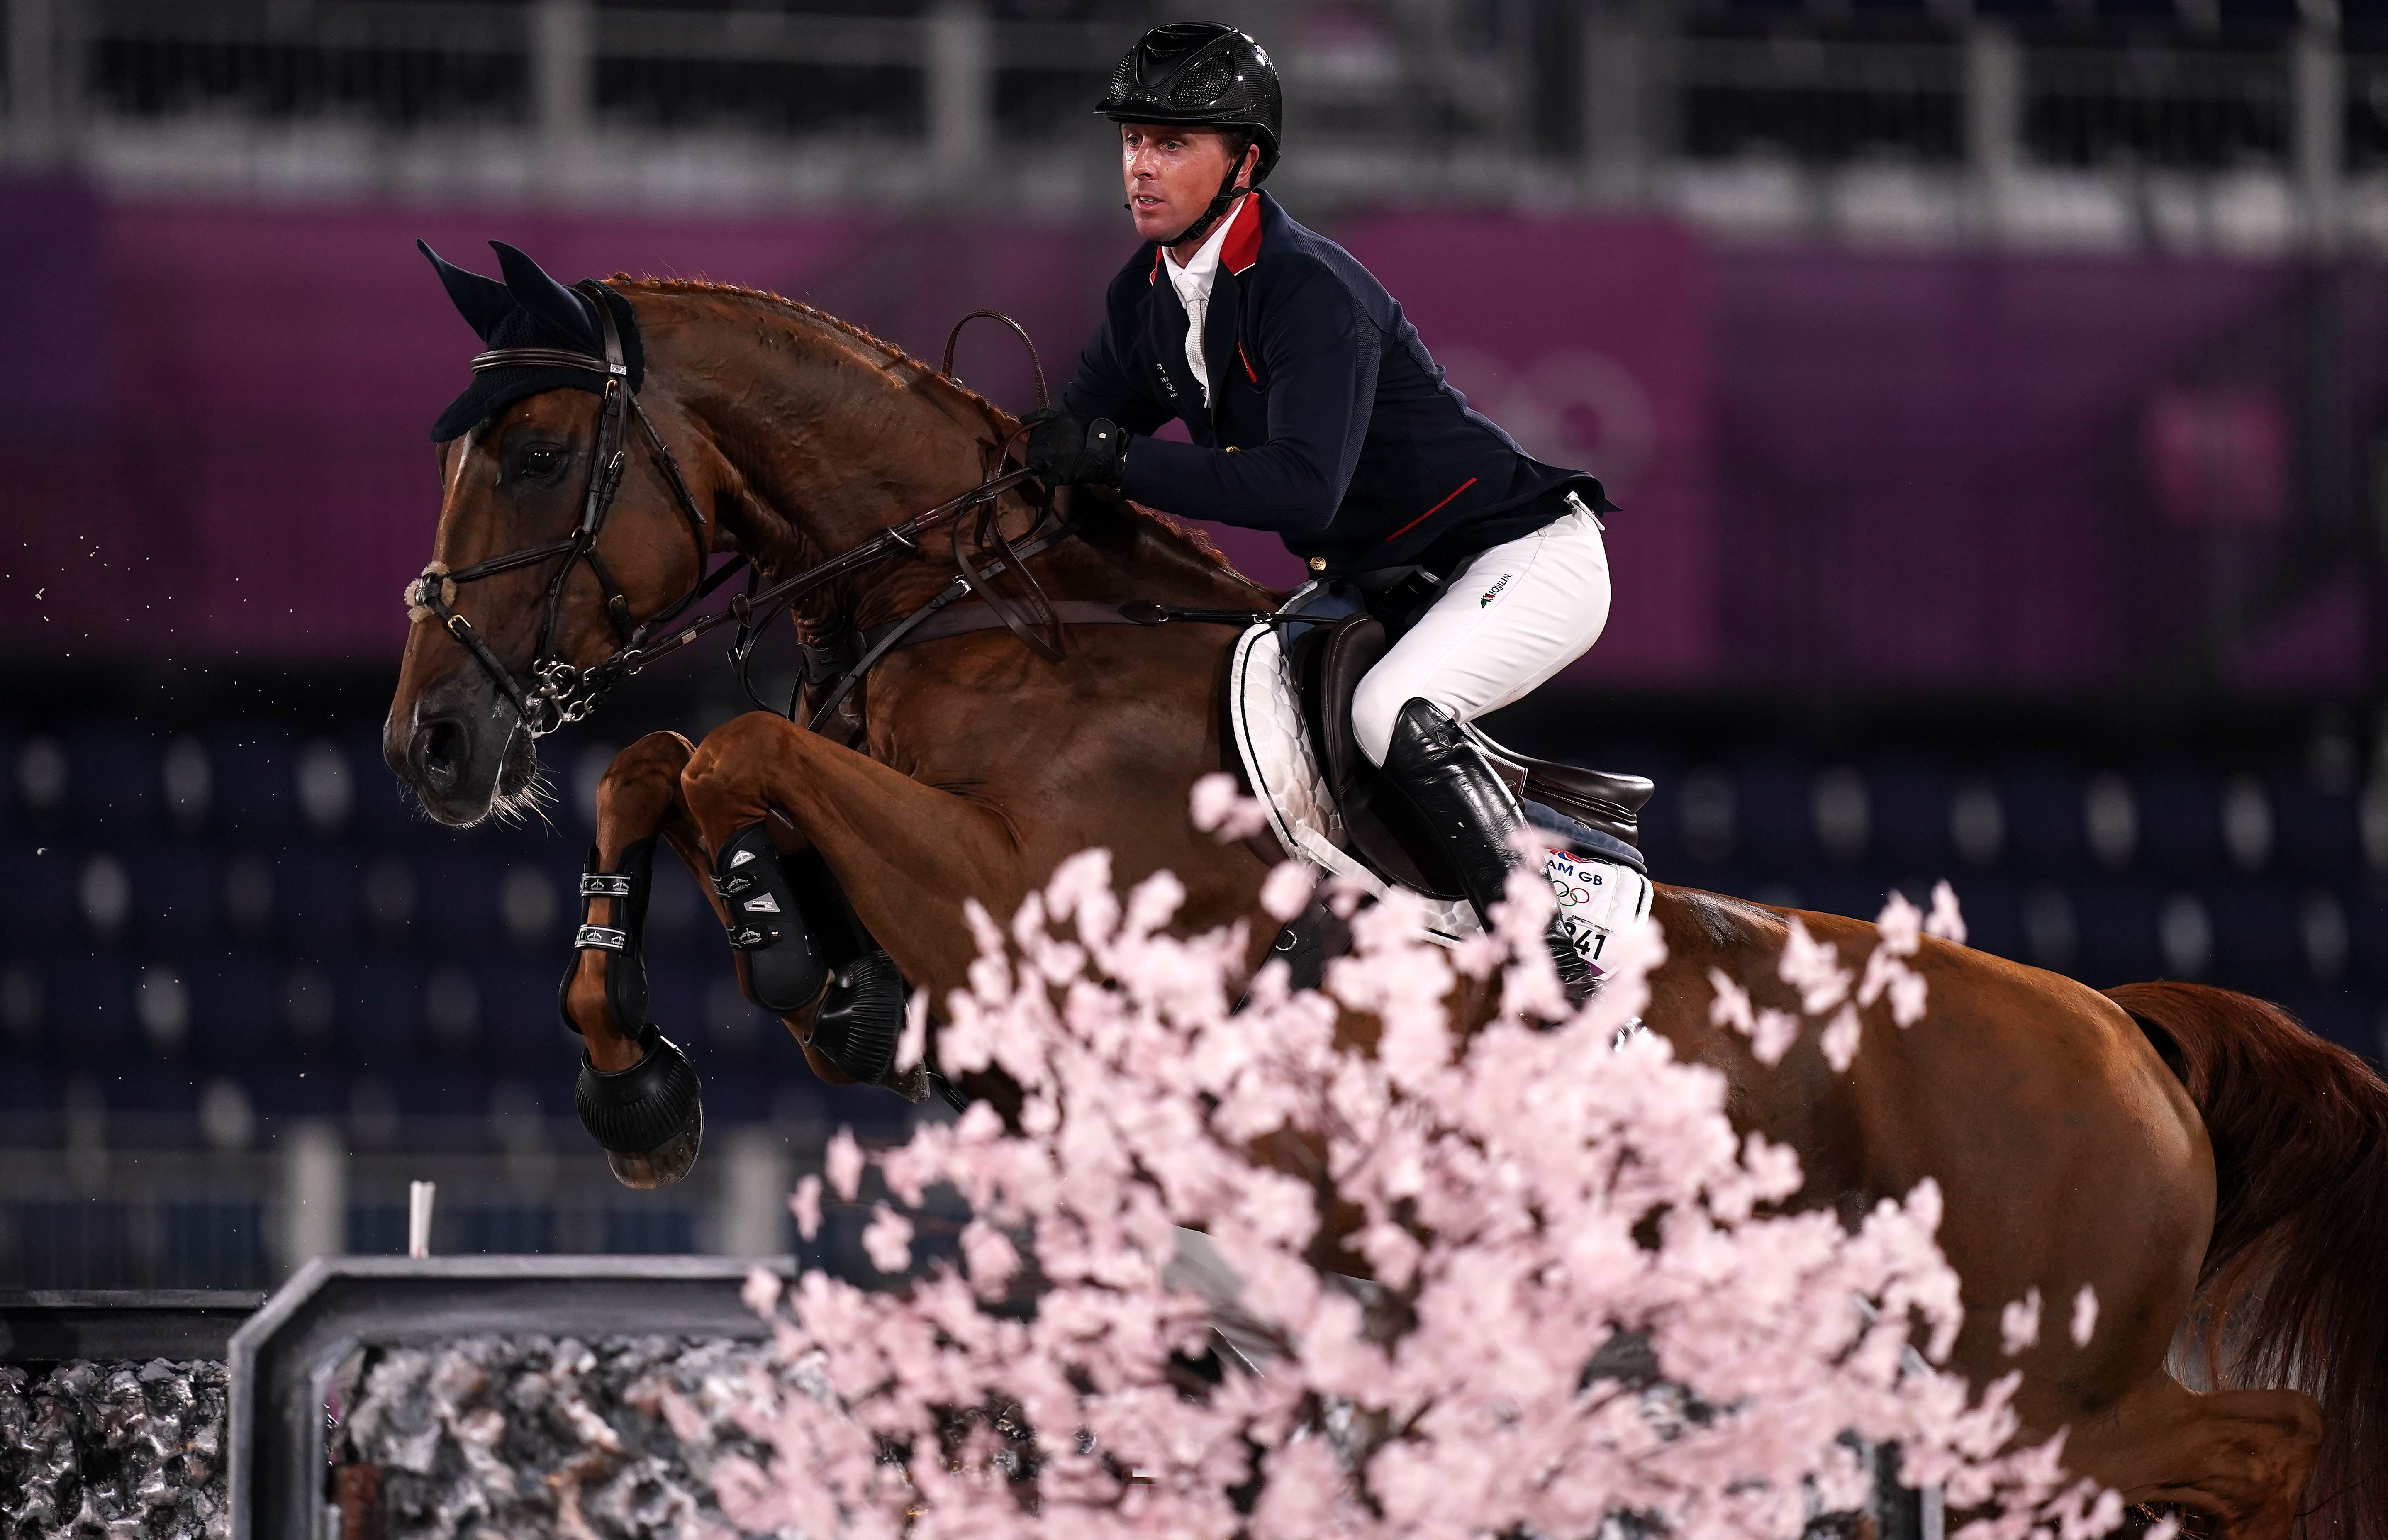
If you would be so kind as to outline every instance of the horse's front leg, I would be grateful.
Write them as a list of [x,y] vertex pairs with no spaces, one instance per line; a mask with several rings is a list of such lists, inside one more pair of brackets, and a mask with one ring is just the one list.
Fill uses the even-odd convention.
[[575,953],[563,979],[558,1004],[566,1025],[582,1037],[586,1053],[575,1093],[576,1111],[621,1181],[634,1188],[657,1188],[679,1180],[692,1166],[702,1144],[703,1119],[699,1082],[687,1056],[649,1021],[642,935],[657,842],[667,843],[704,885],[708,860],[678,784],[693,747],[678,733],[657,732],[618,754],[596,787],[596,836],[581,883],[581,922],[575,933]]
[[[750,954],[735,950],[741,935],[756,928],[714,881],[714,857],[681,795],[680,778],[694,748],[678,733],[657,732],[618,754],[597,786],[595,803],[597,835],[582,882],[583,918],[559,999],[565,1023],[583,1037],[589,1060],[576,1095],[576,1107],[622,1179],[632,1186],[659,1186],[679,1178],[694,1160],[702,1120],[692,1069],[684,1095],[678,1092],[680,1052],[649,1022],[641,935],[656,845],[667,845],[691,872],[731,940],[743,986]],[[792,880],[783,911],[774,904],[775,983],[794,999],[778,1000],[776,1010],[817,1075],[829,1083],[877,1082],[883,1074],[856,1044],[883,1040],[889,1060],[903,1020],[904,985],[893,962],[860,929],[825,867],[784,818],[774,818],[769,826],[777,870]],[[679,1115],[660,1147],[638,1143],[671,1114]]]

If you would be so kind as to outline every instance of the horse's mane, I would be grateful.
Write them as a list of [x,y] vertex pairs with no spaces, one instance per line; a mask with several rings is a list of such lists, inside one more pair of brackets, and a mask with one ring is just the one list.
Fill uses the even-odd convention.
[[[783,311],[795,319],[810,322],[878,351],[890,365],[916,370],[943,385],[1007,427],[1018,420],[996,403],[862,326],[801,301],[764,289],[697,278],[635,276],[618,271],[610,279],[616,286],[660,294],[690,294],[743,299]],[[1123,498],[1120,503],[1167,535],[1183,541],[1207,561],[1246,582],[1207,531]]]
[[965,400],[992,416],[1008,423],[1016,421],[1011,414],[951,376],[943,375],[899,346],[876,336],[865,328],[808,304],[765,289],[696,278],[633,277],[622,271],[612,277],[614,284],[653,293],[703,295],[744,299],[784,311],[795,318],[814,323],[878,351],[893,365],[916,369],[928,377],[939,380]]

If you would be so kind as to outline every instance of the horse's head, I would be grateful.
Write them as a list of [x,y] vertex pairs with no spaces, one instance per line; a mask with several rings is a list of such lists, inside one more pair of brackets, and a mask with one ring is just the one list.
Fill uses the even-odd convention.
[[[667,609],[695,582],[719,526],[707,513],[724,483],[719,457],[688,433],[692,421],[659,388],[608,413],[608,378],[618,395],[643,383],[642,350],[635,313],[618,292],[567,289],[513,249],[500,246],[503,284],[445,264],[426,248],[453,299],[492,350],[528,350],[481,372],[434,428],[444,490],[431,567],[411,594],[413,621],[383,741],[386,761],[437,821],[466,826],[527,795],[538,768],[533,741],[542,664],[584,668],[611,655],[630,627]],[[593,531],[586,520],[602,441],[620,447],[619,485]],[[680,439],[679,460],[693,499],[683,506],[640,418],[641,408],[660,436]],[[607,330],[602,298],[627,375],[606,375]]]

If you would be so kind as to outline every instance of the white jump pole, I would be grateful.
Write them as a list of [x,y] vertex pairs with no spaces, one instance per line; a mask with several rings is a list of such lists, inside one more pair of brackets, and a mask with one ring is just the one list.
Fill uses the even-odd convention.
[[412,1258],[428,1257],[436,1183],[418,1180],[410,1184],[408,1248],[407,1254]]

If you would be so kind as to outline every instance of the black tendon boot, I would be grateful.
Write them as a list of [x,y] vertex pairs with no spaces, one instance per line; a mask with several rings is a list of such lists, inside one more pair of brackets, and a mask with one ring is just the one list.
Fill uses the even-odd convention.
[[762,822],[739,830],[716,855],[713,882],[730,916],[727,929],[730,946],[743,956],[748,999],[775,1014],[793,1014],[814,1003],[829,975],[819,947],[796,905],[794,890]]
[[[612,1031],[622,1037],[637,1037],[646,1024],[647,986],[641,939],[650,890],[655,839],[652,837],[626,846],[615,872],[601,872],[598,848],[591,846],[580,883],[581,910],[571,958],[559,986],[558,1006],[565,1026],[576,1033],[581,1032],[567,1010],[570,990],[578,974],[582,952],[608,953],[604,970],[606,1008]],[[610,899],[609,925],[598,925],[588,922],[591,899]]]
[[[1489,926],[1492,903],[1505,899],[1507,875],[1519,859],[1508,838],[1523,821],[1513,795],[1446,712],[1425,698],[1412,698],[1396,718],[1383,769],[1448,855],[1467,897]],[[1554,913],[1545,935],[1554,963],[1571,1001],[1579,1004],[1590,995],[1594,976],[1590,965],[1577,951],[1561,921]]]
[[892,959],[883,949],[874,949],[859,955],[834,977],[816,1015],[811,1045],[858,1084],[881,1085],[891,1070],[905,1019],[906,988]]
[[[559,1011],[567,1028],[579,1032],[566,1007],[584,951],[609,954],[604,970],[604,1008],[612,1033],[639,1042],[643,1056],[629,1068],[612,1073],[596,1070],[584,1050],[574,1101],[581,1122],[603,1150],[616,1179],[632,1188],[654,1189],[678,1181],[692,1166],[702,1144],[703,1120],[698,1079],[684,1054],[645,1019],[648,994],[641,943],[656,841],[652,837],[626,846],[615,872],[600,872],[598,851],[591,846],[580,884],[582,904],[574,953],[559,987]],[[598,898],[610,900],[609,925],[590,922],[589,904]]]

